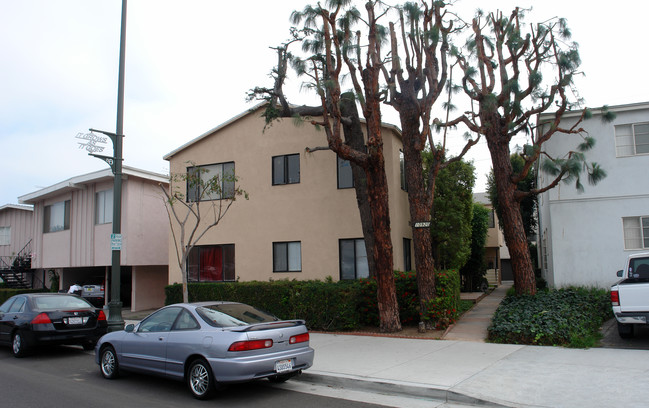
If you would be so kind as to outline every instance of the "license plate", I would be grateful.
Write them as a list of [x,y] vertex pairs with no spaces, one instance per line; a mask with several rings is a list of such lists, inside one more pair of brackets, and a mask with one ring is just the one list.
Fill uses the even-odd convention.
[[71,317],[67,318],[66,324],[71,325],[81,325],[86,323],[88,318],[86,317]]
[[284,360],[276,361],[275,366],[275,370],[277,373],[281,373],[291,371],[293,368],[293,361],[290,359],[286,360]]
[[91,287],[89,287],[85,289],[87,292],[92,292],[93,290],[93,288]]

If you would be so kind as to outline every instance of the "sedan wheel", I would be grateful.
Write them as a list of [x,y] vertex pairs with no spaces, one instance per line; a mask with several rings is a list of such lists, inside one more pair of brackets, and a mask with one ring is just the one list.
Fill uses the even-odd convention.
[[193,361],[188,370],[187,381],[189,388],[195,398],[203,400],[211,397],[215,390],[214,381],[209,364],[204,360],[200,359]]
[[109,379],[113,379],[118,377],[119,373],[119,366],[115,351],[113,347],[109,346],[103,348],[100,355],[100,370],[103,377]]
[[12,353],[15,357],[19,358],[25,356],[27,349],[27,347],[21,332],[18,331],[13,334],[12,340]]

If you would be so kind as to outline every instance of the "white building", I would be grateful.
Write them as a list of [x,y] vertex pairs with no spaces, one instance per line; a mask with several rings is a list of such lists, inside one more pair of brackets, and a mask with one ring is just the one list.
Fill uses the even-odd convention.
[[[628,254],[649,249],[649,177],[647,173],[649,169],[649,102],[608,107],[617,117],[611,122],[602,122],[602,111],[596,110],[592,118],[584,121],[580,126],[585,132],[596,140],[594,148],[586,153],[587,163],[596,162],[606,171],[607,176],[595,186],[589,184],[586,174],[582,180],[585,190],[579,193],[574,184],[561,183],[539,197],[539,254],[543,275],[551,286],[565,287],[570,285],[608,287],[617,280],[616,271],[621,269]],[[583,141],[577,134],[555,134],[544,146],[547,153],[554,157],[560,157]],[[561,128],[568,128],[576,122],[581,112],[575,112],[565,116],[561,123]],[[539,172],[539,187],[546,186],[553,177]],[[544,114],[539,117],[539,123],[548,126],[547,122],[552,119],[553,114]]]

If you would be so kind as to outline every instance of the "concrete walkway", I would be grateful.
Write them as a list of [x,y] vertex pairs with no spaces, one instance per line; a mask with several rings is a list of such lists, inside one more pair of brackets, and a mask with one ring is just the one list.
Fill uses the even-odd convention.
[[467,341],[484,342],[487,337],[487,330],[491,322],[493,315],[509,289],[513,286],[513,282],[504,282],[499,286],[486,296],[478,301],[474,307],[463,315],[460,320],[456,323],[446,332],[442,338],[446,340],[458,340]]

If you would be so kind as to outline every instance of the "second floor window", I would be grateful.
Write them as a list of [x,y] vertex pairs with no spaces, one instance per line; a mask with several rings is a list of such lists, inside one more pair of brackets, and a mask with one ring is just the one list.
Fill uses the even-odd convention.
[[6,226],[4,227],[0,227],[0,245],[10,245],[11,243],[11,228],[10,226]]
[[235,190],[235,166],[234,162],[229,162],[225,163],[220,163],[209,165],[197,166],[188,168],[187,197],[187,202],[216,200],[232,198]]
[[112,223],[113,215],[113,190],[106,190],[95,193],[95,224],[103,224]]
[[338,189],[354,188],[354,183],[351,164],[348,160],[343,159],[337,156],[337,167]]
[[61,231],[70,229],[70,200],[66,200],[49,205],[44,207],[44,228],[43,230],[45,233]]
[[292,154],[290,155],[274,156],[272,159],[272,185],[294,184],[300,182],[300,163],[299,154]]
[[630,156],[644,154],[649,154],[649,123],[634,123],[636,124],[619,125],[615,126],[616,157]]

